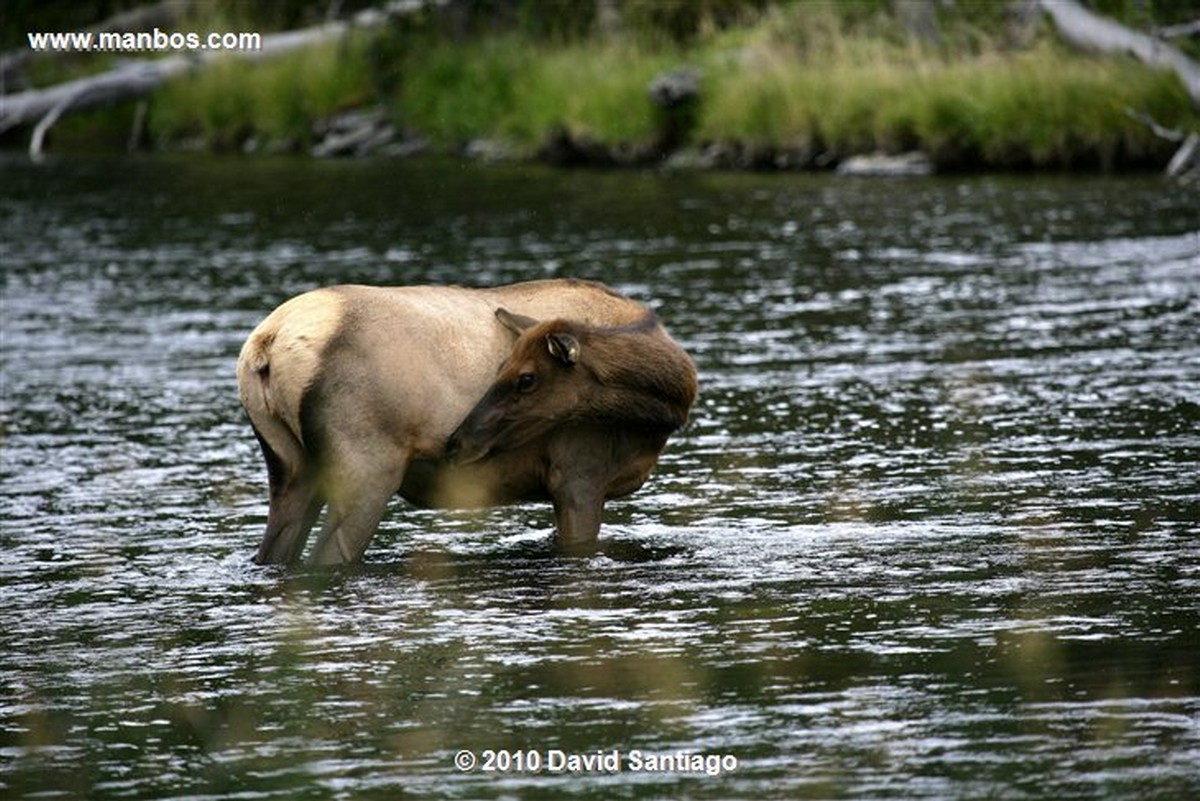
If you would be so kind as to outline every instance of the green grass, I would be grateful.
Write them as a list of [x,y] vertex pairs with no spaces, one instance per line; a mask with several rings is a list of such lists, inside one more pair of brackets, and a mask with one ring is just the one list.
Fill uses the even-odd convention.
[[654,133],[654,117],[646,93],[647,83],[670,62],[668,57],[617,44],[580,44],[565,46],[535,45],[516,37],[501,37],[464,44],[439,44],[412,54],[401,71],[404,77],[394,103],[401,120],[442,145],[454,145],[479,137],[503,139],[526,150],[536,146],[557,129],[607,142],[641,141]]
[[235,148],[250,136],[305,145],[312,139],[312,123],[338,111],[374,102],[362,42],[352,42],[319,46],[271,60],[251,61],[230,57],[166,86],[154,95],[149,118],[150,131],[154,140],[165,143],[199,135],[214,151]]
[[1041,25],[1018,43],[995,32],[1004,29],[1003,14],[974,12],[941,22],[936,42],[903,35],[884,3],[862,1],[843,4],[804,2],[774,8],[746,25],[707,33],[686,45],[649,41],[644,37],[540,39],[515,31],[460,37],[391,31],[263,62],[225,61],[166,87],[151,100],[149,123],[154,141],[168,143],[199,136],[213,149],[234,149],[252,135],[302,148],[311,142],[313,122],[344,109],[381,102],[401,124],[450,149],[477,138],[500,140],[526,155],[560,131],[615,148],[643,144],[655,138],[659,118],[647,95],[647,84],[660,72],[690,65],[702,73],[702,94],[689,144],[732,143],[759,148],[797,148],[841,157],[866,151],[924,149],[944,168],[1103,168],[1161,163],[1172,148],[1127,115],[1126,108],[1148,113],[1164,125],[1198,129],[1200,121],[1177,78],[1121,58],[1092,58],[1068,51]]
[[734,141],[766,146],[817,144],[839,156],[872,150],[896,152],[921,147],[944,165],[971,163],[998,168],[1031,167],[1110,166],[1118,159],[1136,162],[1163,152],[1165,144],[1126,114],[1127,107],[1146,112],[1168,125],[1196,126],[1200,121],[1177,78],[1127,60],[1082,58],[1048,42],[1024,51],[994,51],[957,59],[905,49],[825,54],[819,62],[794,50],[768,46],[747,47],[711,60],[695,138],[699,141]]

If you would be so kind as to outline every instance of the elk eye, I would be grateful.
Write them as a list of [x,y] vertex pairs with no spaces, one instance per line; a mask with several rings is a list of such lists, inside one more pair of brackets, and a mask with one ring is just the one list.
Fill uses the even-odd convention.
[[536,374],[530,372],[519,374],[516,385],[518,390],[524,392],[531,390],[536,382]]

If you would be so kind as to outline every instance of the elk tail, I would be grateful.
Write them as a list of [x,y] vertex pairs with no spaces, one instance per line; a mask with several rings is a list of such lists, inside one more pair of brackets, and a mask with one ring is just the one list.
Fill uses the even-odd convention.
[[301,469],[305,461],[304,449],[300,434],[288,420],[296,417],[286,413],[284,404],[280,402],[278,387],[272,381],[271,353],[275,338],[274,333],[256,330],[242,348],[237,364],[237,376],[241,401],[256,435],[260,442],[272,478],[285,480]]

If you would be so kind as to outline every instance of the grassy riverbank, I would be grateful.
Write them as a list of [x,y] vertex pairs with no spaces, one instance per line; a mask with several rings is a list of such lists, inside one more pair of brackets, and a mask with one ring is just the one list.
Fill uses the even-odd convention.
[[[449,34],[445,24],[430,16],[281,59],[252,64],[231,60],[160,89],[148,104],[148,140],[154,148],[199,147],[216,150],[306,151],[321,134],[322,121],[344,110],[379,105],[398,129],[420,137],[434,150],[461,150],[474,141],[515,158],[545,157],[552,142],[566,142],[586,159],[617,163],[662,158],[665,128],[673,126],[669,150],[719,165],[822,167],[859,152],[923,150],[943,169],[1113,169],[1161,167],[1175,146],[1157,137],[1129,112],[1145,113],[1165,126],[1198,130],[1200,121],[1177,77],[1122,58],[1084,56],[1066,49],[1042,19],[1010,20],[1001,4],[960,4],[942,9],[925,35],[906,31],[888,3],[746,4],[736,24],[699,24],[686,36],[624,32],[605,35],[536,34],[517,24]],[[647,86],[656,76],[675,70],[698,76],[698,97],[673,121],[647,97]]]

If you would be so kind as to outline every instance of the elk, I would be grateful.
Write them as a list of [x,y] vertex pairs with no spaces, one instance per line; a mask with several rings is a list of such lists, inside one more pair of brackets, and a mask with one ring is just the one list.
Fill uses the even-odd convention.
[[[684,423],[696,391],[695,370],[647,307],[598,283],[561,278],[493,288],[336,286],[309,291],[283,303],[255,328],[240,351],[237,367],[239,394],[266,462],[269,488],[268,520],[255,559],[259,564],[297,562],[323,508],[328,509],[308,561],[323,565],[360,561],[393,494],[426,507],[474,507],[547,499],[555,506],[559,540],[577,550],[594,547],[603,499],[633,491],[645,481],[671,431]],[[543,385],[519,392],[523,400],[541,399],[543,405],[500,403],[517,353],[530,353],[520,364],[531,365],[533,343],[569,343],[570,368],[580,368],[574,383],[544,369],[518,368],[516,384],[527,384],[520,371],[538,373]],[[633,382],[629,368],[640,365],[657,377]],[[568,364],[548,351],[560,370]],[[577,376],[594,376],[591,387]]]

